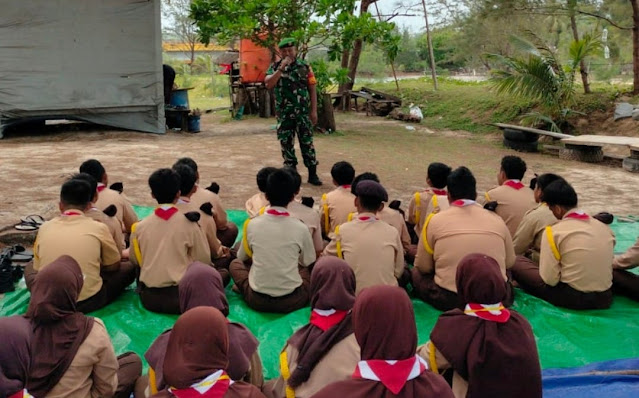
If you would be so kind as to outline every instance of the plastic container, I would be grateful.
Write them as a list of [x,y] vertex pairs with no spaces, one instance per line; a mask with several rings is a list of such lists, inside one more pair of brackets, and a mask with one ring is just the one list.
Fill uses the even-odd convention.
[[188,118],[188,131],[194,133],[199,132],[200,130],[200,116],[189,115]]
[[244,39],[240,41],[240,52],[239,56],[240,70],[240,74],[242,83],[263,83],[270,65],[271,61],[271,54],[269,49],[260,46],[248,39]]
[[172,91],[172,97],[171,95],[170,105],[174,107],[179,108],[189,109],[189,105],[188,88],[182,88],[180,89],[176,89]]

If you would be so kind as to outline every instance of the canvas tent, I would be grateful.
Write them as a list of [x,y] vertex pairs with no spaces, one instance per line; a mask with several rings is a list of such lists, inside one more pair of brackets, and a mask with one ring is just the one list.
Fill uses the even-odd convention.
[[0,136],[8,125],[25,120],[66,119],[78,120],[135,130],[157,133],[165,132],[162,69],[160,0],[3,0],[0,15]]

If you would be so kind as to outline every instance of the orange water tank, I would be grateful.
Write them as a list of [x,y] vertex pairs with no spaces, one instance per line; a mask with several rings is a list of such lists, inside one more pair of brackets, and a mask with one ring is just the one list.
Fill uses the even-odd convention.
[[242,39],[240,42],[240,51],[239,58],[241,79],[243,83],[260,83],[264,81],[271,62],[271,54],[269,49],[260,46],[248,39]]

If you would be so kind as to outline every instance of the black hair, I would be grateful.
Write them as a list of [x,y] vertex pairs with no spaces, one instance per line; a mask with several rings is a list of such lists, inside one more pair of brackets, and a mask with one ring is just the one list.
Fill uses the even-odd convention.
[[60,193],[60,201],[66,206],[84,210],[94,197],[95,191],[91,189],[90,183],[82,179],[71,178],[62,185]]
[[177,172],[171,169],[163,168],[164,169],[159,169],[152,173],[148,181],[150,187],[153,195],[159,204],[164,204],[173,203],[177,194],[180,190],[181,181],[180,176]]
[[434,162],[429,165],[427,173],[428,178],[431,182],[434,188],[440,189],[444,189],[447,184],[447,179],[453,169],[447,165],[442,163]]
[[543,191],[548,185],[557,180],[564,180],[561,176],[551,173],[547,173],[536,177],[535,179],[536,181],[535,187],[539,187],[539,188],[543,193]]
[[358,195],[359,202],[361,206],[364,210],[375,213],[379,210],[379,208],[383,201],[379,197],[367,195]]
[[99,161],[95,159],[89,159],[81,164],[79,171],[81,173],[85,173],[91,175],[98,183],[102,182],[104,176],[106,172],[105,169]]
[[503,170],[505,174],[508,179],[522,180],[524,176],[527,169],[526,163],[518,156],[504,156],[501,161],[501,170]]
[[471,171],[466,167],[462,166],[451,172],[447,179],[447,186],[450,197],[453,201],[461,199],[475,200],[477,196],[476,187],[476,180]]
[[348,162],[344,161],[341,161],[334,164],[331,169],[331,175],[332,177],[338,185],[347,185],[351,184],[355,176],[355,171],[352,165]]
[[573,208],[577,206],[578,202],[578,196],[574,189],[569,183],[562,179],[554,181],[544,188],[542,195],[544,201],[550,206],[557,205],[566,208]]
[[266,191],[267,181],[270,174],[271,174],[278,169],[274,167],[263,167],[263,168],[259,170],[256,176],[256,179],[258,188],[261,192],[265,192]]
[[296,192],[294,184],[294,179],[290,172],[289,172],[284,169],[278,169],[269,176],[267,180],[266,196],[272,206],[276,206],[285,207],[289,204]]
[[283,170],[289,173],[293,179],[293,184],[295,191],[295,192],[299,192],[301,188],[302,180],[301,176],[297,170],[297,169],[293,167],[285,166]]
[[171,168],[180,176],[180,191],[183,196],[188,195],[192,190],[197,180],[197,176],[194,170],[189,166],[185,164],[181,163],[182,164],[176,164]]
[[362,181],[369,180],[376,181],[374,182],[380,183],[380,181],[378,177],[375,173],[369,172],[364,172],[354,178],[351,184],[351,193],[356,196],[357,196],[356,189],[358,183]]
[[95,178],[89,174],[87,173],[77,173],[72,176],[71,179],[75,179],[85,181],[90,185],[91,192],[93,192],[93,195],[91,195],[91,200],[89,201],[92,201],[95,196],[97,192],[97,182]]
[[188,166],[191,167],[196,174],[198,173],[198,167],[196,162],[191,158],[188,157],[184,157],[179,159],[174,163],[173,167],[174,167],[180,164],[183,164]]

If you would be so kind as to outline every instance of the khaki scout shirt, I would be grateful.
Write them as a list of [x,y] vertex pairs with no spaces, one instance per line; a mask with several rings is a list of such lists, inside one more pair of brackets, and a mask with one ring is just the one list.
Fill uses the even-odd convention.
[[107,215],[101,210],[94,207],[85,212],[85,216],[102,223],[107,226],[114,240],[119,251],[122,252],[126,248],[125,246],[124,235],[122,229],[122,225],[118,219],[115,216],[111,217]]
[[194,206],[198,208],[205,203],[210,202],[213,206],[213,214],[216,224],[217,230],[226,230],[228,221],[226,211],[222,204],[220,197],[215,193],[201,187],[197,187],[196,191],[191,195],[190,199]]
[[335,230],[335,227],[346,222],[350,213],[355,213],[357,210],[354,203],[355,197],[350,191],[350,185],[343,186],[340,186],[330,192],[323,195],[321,200],[322,224],[323,232],[327,235]]
[[449,206],[447,191],[438,189],[429,188],[421,192],[416,192],[409,203],[407,221],[415,225],[414,231],[418,234],[421,233],[423,227],[424,221],[429,214],[447,209]]
[[217,230],[215,220],[212,216],[205,213],[195,206],[193,202],[188,197],[180,197],[175,206],[183,213],[196,212],[200,213],[200,219],[198,223],[204,233],[211,253],[213,258],[219,258],[223,253],[222,245],[217,236]]
[[136,214],[127,197],[119,192],[106,187],[103,183],[98,183],[98,198],[94,205],[98,209],[103,210],[111,205],[115,205],[117,209],[117,212],[115,216],[122,224],[124,232],[130,232],[131,227],[138,219]]
[[545,203],[540,203],[538,206],[526,212],[518,228],[513,237],[513,243],[516,255],[523,255],[528,249],[532,249],[536,253],[535,257],[538,259],[543,234],[547,226],[556,224],[558,221],[552,212]]
[[523,186],[519,189],[514,188],[508,185],[509,181],[514,182],[513,185],[522,184],[518,181],[514,180],[509,180],[502,185],[489,191],[485,195],[486,201],[497,201],[498,205],[495,212],[504,220],[512,237],[514,235],[521,221],[526,212],[536,206],[533,192],[530,188]]
[[266,198],[265,194],[263,192],[259,192],[251,197],[246,201],[245,206],[247,212],[250,218],[252,218],[258,215],[261,209],[268,206],[270,202]]
[[322,252],[324,245],[322,235],[320,215],[314,209],[295,201],[291,201],[288,206],[287,209],[291,216],[296,218],[303,222],[308,228],[311,235],[316,252]]
[[615,257],[613,261],[613,268],[618,269],[628,269],[633,268],[639,266],[639,238],[636,243],[623,254]]

